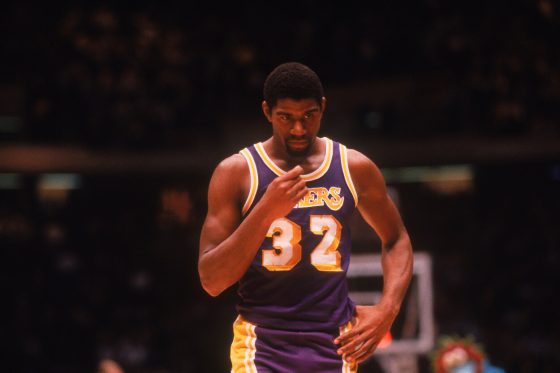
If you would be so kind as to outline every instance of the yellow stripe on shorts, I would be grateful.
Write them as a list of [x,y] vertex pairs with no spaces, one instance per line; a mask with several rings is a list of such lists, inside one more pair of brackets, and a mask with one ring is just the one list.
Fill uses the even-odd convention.
[[[342,373],[357,373],[358,364],[356,362],[352,363],[348,363],[345,359],[342,359],[343,361]],[[341,326],[339,329],[340,333],[341,334],[348,331],[352,329],[352,324],[350,320],[345,326]]]
[[240,315],[233,324],[233,330],[234,336],[230,351],[230,357],[232,365],[232,373],[258,373],[254,362],[255,358],[256,348],[255,346],[256,338],[255,330],[256,326],[243,319]]

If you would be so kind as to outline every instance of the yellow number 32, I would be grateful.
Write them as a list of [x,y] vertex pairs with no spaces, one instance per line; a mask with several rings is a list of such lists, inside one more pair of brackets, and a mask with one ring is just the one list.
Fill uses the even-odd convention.
[[[301,259],[301,227],[297,224],[286,218],[279,218],[272,223],[266,236],[272,238],[272,243],[273,249],[264,249],[262,253],[262,263],[264,267],[271,271],[287,271],[293,268]],[[340,254],[337,250],[340,242],[342,226],[334,216],[330,215],[310,215],[310,231],[314,234],[323,236],[323,238],[311,253],[311,264],[321,271],[342,271],[341,266],[341,258]]]

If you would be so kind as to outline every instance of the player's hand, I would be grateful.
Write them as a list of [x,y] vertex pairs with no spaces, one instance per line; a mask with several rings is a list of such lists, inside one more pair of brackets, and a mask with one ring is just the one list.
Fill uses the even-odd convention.
[[344,333],[335,339],[334,343],[341,346],[336,352],[343,357],[348,363],[361,363],[373,354],[383,337],[388,333],[396,315],[392,312],[386,310],[377,304],[373,306],[356,306],[356,321],[351,330]]
[[262,203],[270,214],[272,214],[273,218],[278,218],[287,215],[293,208],[308,192],[305,182],[301,177],[303,171],[302,167],[298,165],[293,168],[286,173],[278,177],[271,182],[259,203]]

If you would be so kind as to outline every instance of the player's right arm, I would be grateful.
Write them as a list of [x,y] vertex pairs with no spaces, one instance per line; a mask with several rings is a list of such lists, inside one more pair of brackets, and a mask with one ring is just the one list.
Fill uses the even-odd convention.
[[241,279],[251,263],[271,224],[275,219],[287,215],[295,205],[307,192],[304,181],[300,178],[303,169],[298,166],[272,181],[263,196],[247,216],[242,221],[240,207],[247,188],[243,188],[249,177],[249,170],[245,160],[242,155],[237,154],[230,157],[221,162],[215,170],[211,179],[208,192],[208,212],[202,228],[200,240],[198,268],[201,282],[204,289],[212,296],[216,296]]

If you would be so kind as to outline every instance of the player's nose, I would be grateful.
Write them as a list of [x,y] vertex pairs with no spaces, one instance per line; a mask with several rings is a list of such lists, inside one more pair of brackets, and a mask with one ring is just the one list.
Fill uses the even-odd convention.
[[300,136],[304,135],[306,131],[304,126],[301,120],[297,119],[299,120],[295,120],[290,132],[292,135],[296,136]]

